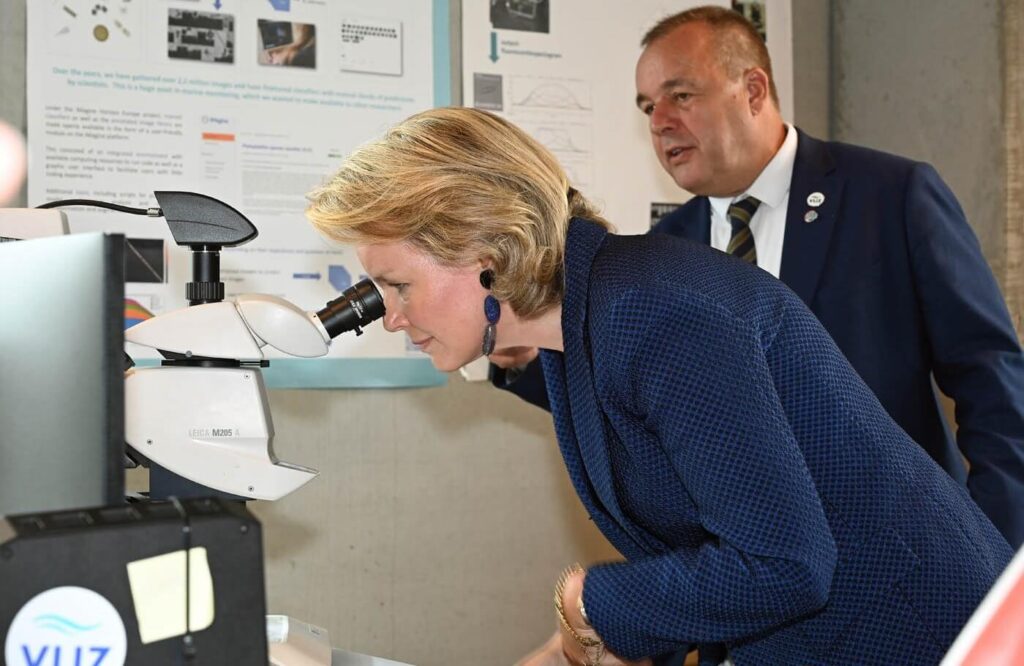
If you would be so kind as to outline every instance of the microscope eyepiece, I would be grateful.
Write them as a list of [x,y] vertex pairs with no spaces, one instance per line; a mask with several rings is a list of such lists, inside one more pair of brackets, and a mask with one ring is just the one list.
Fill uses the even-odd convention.
[[317,316],[332,339],[349,330],[355,330],[357,335],[363,334],[361,328],[383,316],[385,312],[383,300],[378,290],[371,280],[364,279],[345,290],[339,297],[331,301],[322,309],[317,312]]

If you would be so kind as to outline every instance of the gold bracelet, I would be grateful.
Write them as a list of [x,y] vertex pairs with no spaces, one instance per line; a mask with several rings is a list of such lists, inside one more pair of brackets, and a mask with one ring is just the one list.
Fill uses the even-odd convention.
[[[573,575],[584,571],[580,563],[575,563],[563,571],[558,580],[555,587],[554,599],[556,612],[560,624],[583,649],[587,659],[587,666],[599,666],[605,652],[605,645],[601,639],[582,636],[569,624],[565,615],[563,601],[565,586],[569,578]],[[594,656],[591,655],[591,649],[594,649]]]

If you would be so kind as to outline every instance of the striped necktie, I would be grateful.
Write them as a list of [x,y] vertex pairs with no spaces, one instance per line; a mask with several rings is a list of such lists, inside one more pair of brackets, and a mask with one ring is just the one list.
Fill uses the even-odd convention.
[[749,196],[731,204],[728,210],[728,217],[733,230],[726,252],[757,266],[757,258],[754,238],[749,226],[751,220],[761,201]]

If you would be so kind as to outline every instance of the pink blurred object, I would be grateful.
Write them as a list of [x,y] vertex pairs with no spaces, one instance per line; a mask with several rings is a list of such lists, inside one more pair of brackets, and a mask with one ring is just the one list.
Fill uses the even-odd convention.
[[1024,547],[1016,555],[976,610],[942,662],[941,666],[995,666],[1024,664]]
[[5,122],[0,119],[0,206],[7,205],[17,194],[26,175],[26,148],[24,139],[20,133]]

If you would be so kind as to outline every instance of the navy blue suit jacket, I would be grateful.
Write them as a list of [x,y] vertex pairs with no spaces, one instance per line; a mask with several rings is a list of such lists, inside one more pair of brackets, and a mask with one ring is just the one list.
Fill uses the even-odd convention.
[[584,586],[584,602],[593,625],[614,652],[631,659],[685,649],[688,644],[724,643],[736,664],[936,664],[1012,554],[1009,546],[963,489],[934,463],[892,420],[800,299],[770,275],[732,257],[686,241],[642,236],[613,236],[591,222],[574,219],[569,226],[562,319],[564,352],[541,351],[559,445],[574,487],[599,528],[628,561],[591,567]]
[[[956,480],[967,485],[972,496],[1015,548],[1024,543],[1024,359],[1005,302],[955,197],[931,166],[877,151],[816,139],[800,132],[788,207],[780,278],[808,305],[895,421]],[[710,209],[707,197],[696,197],[659,222],[652,231],[710,244]],[[534,404],[547,407],[539,362],[508,388]],[[933,374],[938,387],[955,401],[958,430],[955,440],[948,429],[930,379]],[[815,222],[804,223],[808,195],[815,192],[825,195]]]

